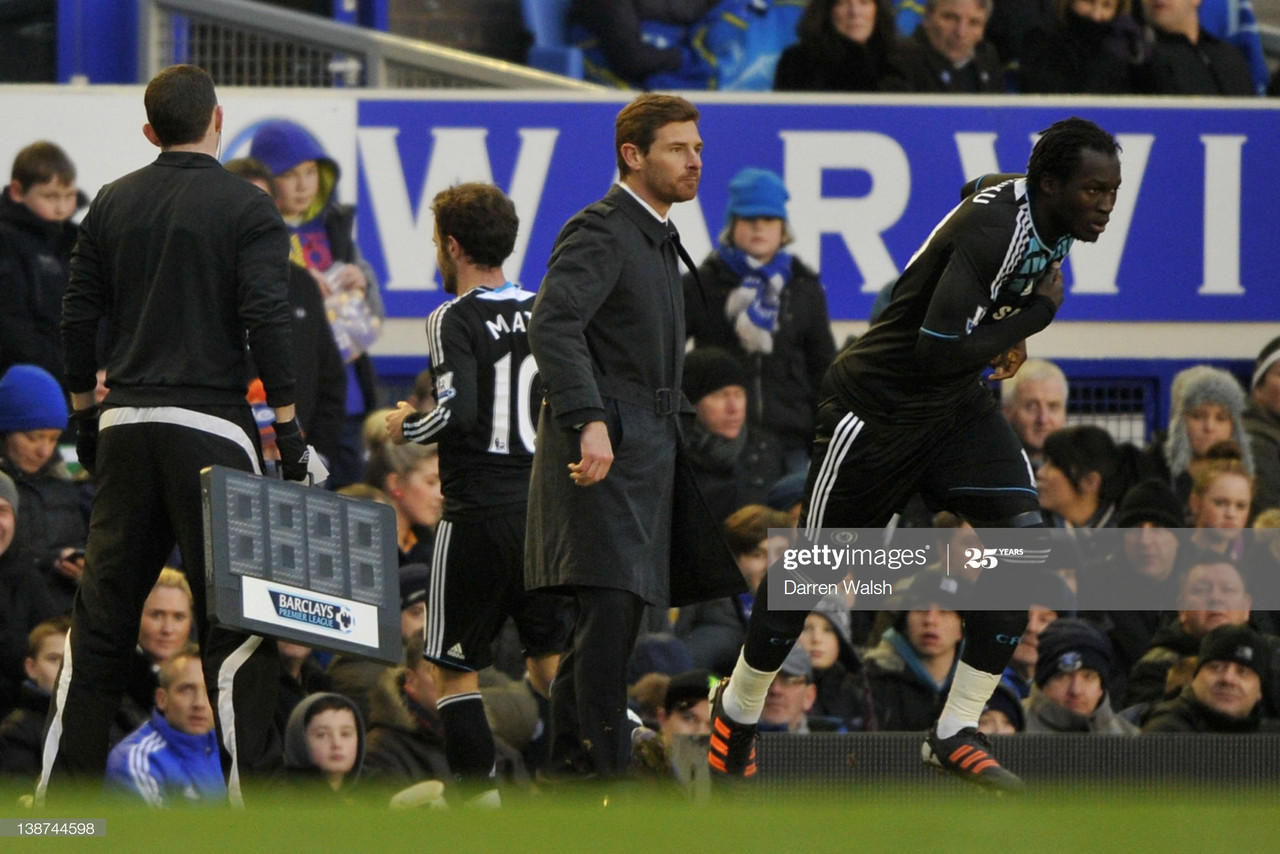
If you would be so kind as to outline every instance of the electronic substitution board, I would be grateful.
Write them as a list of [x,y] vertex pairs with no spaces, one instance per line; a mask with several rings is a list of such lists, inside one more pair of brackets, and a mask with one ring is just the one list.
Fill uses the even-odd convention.
[[386,504],[344,496],[318,488],[213,465],[202,472],[207,585],[210,614],[222,624],[318,648],[397,663],[402,660],[395,511]]

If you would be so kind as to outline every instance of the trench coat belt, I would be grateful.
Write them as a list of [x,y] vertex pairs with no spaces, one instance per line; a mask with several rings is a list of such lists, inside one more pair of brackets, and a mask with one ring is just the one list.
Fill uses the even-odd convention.
[[653,389],[631,380],[608,377],[598,377],[597,383],[601,396],[611,398],[644,408],[651,408],[657,416],[668,416],[680,412],[680,390],[667,388]]

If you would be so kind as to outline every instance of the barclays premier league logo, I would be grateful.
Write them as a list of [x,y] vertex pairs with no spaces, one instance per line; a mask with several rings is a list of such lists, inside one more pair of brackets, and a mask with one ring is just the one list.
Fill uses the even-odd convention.
[[349,608],[301,596],[272,590],[269,593],[276,613],[279,617],[313,626],[339,631],[345,634],[350,634],[355,621],[354,617]]

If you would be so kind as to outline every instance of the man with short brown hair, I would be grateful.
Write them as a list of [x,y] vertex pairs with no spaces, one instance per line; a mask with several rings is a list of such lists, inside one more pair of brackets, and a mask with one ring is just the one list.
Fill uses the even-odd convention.
[[112,749],[107,762],[106,779],[107,787],[140,797],[151,807],[196,802],[220,803],[224,801],[227,793],[219,758],[213,711],[206,688],[198,646],[188,645],[160,666],[151,718]]
[[678,238],[667,217],[672,205],[696,197],[702,168],[698,109],[684,98],[649,93],[636,98],[616,116],[615,145],[620,179],[604,198],[573,216],[558,236],[527,330],[544,388],[529,495],[525,578],[528,589],[554,588],[573,596],[576,615],[571,644],[561,659],[552,692],[551,766],[557,772],[610,779],[625,773],[630,757],[630,728],[626,723],[626,662],[639,630],[645,605],[667,605],[681,379],[686,338]]

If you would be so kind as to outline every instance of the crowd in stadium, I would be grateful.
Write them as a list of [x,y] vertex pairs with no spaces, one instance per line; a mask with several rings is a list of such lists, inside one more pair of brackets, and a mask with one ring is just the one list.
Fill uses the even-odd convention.
[[[0,763],[7,793],[94,771],[112,793],[156,805],[237,799],[241,775],[358,798],[366,791],[407,804],[496,803],[495,788],[549,786],[574,775],[639,776],[679,784],[669,756],[676,735],[712,735],[718,684],[737,670],[762,579],[781,545],[769,530],[796,528],[808,508],[806,480],[825,378],[838,353],[819,273],[792,252],[786,183],[771,171],[747,167],[733,178],[718,247],[705,259],[685,259],[671,292],[683,302],[682,379],[666,418],[688,401],[681,453],[744,581],[740,591],[671,609],[638,592],[623,606],[577,593],[547,622],[523,599],[486,626],[433,635],[433,621],[448,613],[441,572],[453,538],[512,503],[523,506],[532,465],[531,518],[564,494],[543,487],[531,445],[517,469],[520,496],[502,501],[473,495],[480,451],[446,444],[448,412],[463,420],[445,312],[422,346],[431,359],[406,402],[389,407],[368,352],[385,317],[377,277],[356,246],[352,209],[335,201],[338,165],[302,126],[280,120],[259,126],[248,156],[225,166],[259,197],[236,185],[211,184],[235,210],[270,220],[245,258],[272,250],[290,262],[272,297],[289,310],[246,321],[252,364],[240,339],[218,390],[192,405],[206,415],[220,406],[252,413],[255,463],[293,477],[311,452],[330,473],[323,487],[395,509],[404,662],[395,667],[281,641],[252,650],[254,695],[237,717],[243,731],[220,735],[223,662],[241,660],[207,625],[202,558],[179,521],[145,541],[157,564],[128,596],[81,583],[117,560],[122,545],[103,532],[122,514],[121,493],[160,495],[170,472],[159,462],[148,485],[115,412],[161,406],[167,366],[148,363],[146,333],[98,322],[128,310],[95,293],[116,243],[108,224],[124,207],[96,200],[87,224],[74,164],[54,141],[34,141],[17,155],[0,206]],[[1251,733],[1273,730],[1280,715],[1280,482],[1280,338],[1262,342],[1250,377],[1204,363],[1176,375],[1166,428],[1139,448],[1073,416],[1066,374],[1048,360],[1026,359],[985,385],[1030,461],[1044,524],[1070,532],[1077,560],[1034,570],[1024,628],[980,718],[981,733]],[[1060,2],[1019,20],[988,0],[936,0],[894,8],[887,0],[814,0],[793,15],[799,40],[779,51],[774,89],[817,91],[1036,92],[1258,95],[1266,87],[1247,49],[1200,25],[1209,7],[1189,0]],[[893,595],[871,605],[833,596],[818,602],[761,698],[758,732],[926,731],[943,713],[967,643],[964,610],[939,565],[896,578]],[[621,763],[552,743],[556,684],[568,685],[595,612],[627,621],[604,626],[622,637],[629,724],[604,736],[621,744]],[[537,432],[570,437],[571,492],[621,478],[622,453],[588,454],[594,423],[620,441],[615,405],[556,397],[574,356],[556,351],[551,305],[534,309],[530,333],[554,413]],[[489,223],[505,216],[501,192],[436,197],[436,248],[447,283],[503,294],[502,241],[468,219],[471,204]],[[575,3],[582,27],[612,36],[595,46],[612,79],[650,88],[715,65],[687,44],[661,50],[601,11],[629,5]],[[892,525],[935,529],[939,551],[978,545],[985,522],[914,494],[897,509]],[[74,607],[78,664],[116,655],[122,638],[99,638],[94,608],[129,628],[126,654],[113,659],[110,691],[74,682],[69,672]],[[213,140],[222,125],[218,107],[191,140],[151,116],[163,151]],[[92,715],[102,748],[62,726],[62,713],[108,695]],[[549,254],[557,288],[573,288],[570,254],[589,251],[570,239]],[[622,176],[652,168],[647,142],[618,148]],[[666,23],[687,34],[719,4],[700,2]],[[293,340],[288,365],[273,342],[280,328]],[[173,354],[199,343],[165,329]],[[126,618],[105,606],[136,599],[142,608]],[[675,270],[678,235],[656,257]],[[696,111],[659,124],[659,131],[696,123]],[[591,668],[575,678],[580,714]],[[683,157],[696,159],[700,145],[676,139]],[[463,655],[456,643],[479,639],[487,648]],[[557,523],[584,525],[588,507]],[[497,555],[472,542],[470,560]]]

